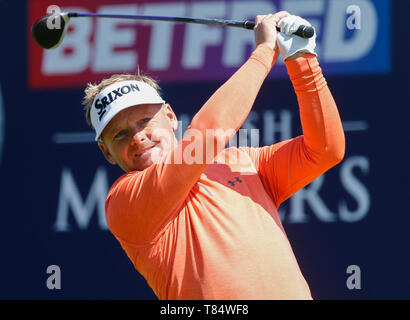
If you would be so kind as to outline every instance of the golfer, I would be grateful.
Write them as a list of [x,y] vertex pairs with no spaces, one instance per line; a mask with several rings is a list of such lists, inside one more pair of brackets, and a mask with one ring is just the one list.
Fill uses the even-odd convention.
[[[315,37],[306,40],[292,34],[301,24],[310,25],[308,21],[285,12],[257,16],[254,30],[256,47],[250,57],[209,99],[194,116],[183,138],[177,142],[174,132],[177,128],[177,118],[170,105],[161,98],[158,85],[153,79],[140,75],[115,75],[98,84],[88,84],[85,93],[86,116],[95,131],[99,147],[108,161],[119,166],[126,172],[111,187],[106,200],[106,218],[109,228],[136,268],[144,277],[159,299],[312,299],[310,289],[300,269],[278,214],[278,207],[289,197],[342,160],[345,148],[344,134],[337,108],[319,66],[315,51]],[[280,52],[284,60],[298,100],[303,135],[268,146],[258,147],[225,147],[246,119],[263,82],[273,66]]]

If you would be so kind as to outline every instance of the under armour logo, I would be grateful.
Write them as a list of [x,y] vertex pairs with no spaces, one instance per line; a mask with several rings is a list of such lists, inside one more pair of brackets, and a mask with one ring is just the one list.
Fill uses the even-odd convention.
[[228,182],[231,186],[235,186],[236,181],[237,182],[242,183],[242,181],[239,177],[235,177],[235,180],[233,181],[229,180]]

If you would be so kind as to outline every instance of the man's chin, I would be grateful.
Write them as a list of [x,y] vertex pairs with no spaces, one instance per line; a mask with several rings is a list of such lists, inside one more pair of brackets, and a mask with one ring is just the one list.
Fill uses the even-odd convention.
[[125,172],[140,171],[144,170],[149,167],[154,163],[152,162],[148,163],[147,163],[136,165],[131,165],[126,167],[128,168],[123,168],[123,169]]
[[129,167],[130,168],[127,172],[134,171],[141,171],[151,166],[151,165],[159,162],[161,158],[162,152],[160,148],[158,148],[154,147],[145,154],[142,155],[132,163]]

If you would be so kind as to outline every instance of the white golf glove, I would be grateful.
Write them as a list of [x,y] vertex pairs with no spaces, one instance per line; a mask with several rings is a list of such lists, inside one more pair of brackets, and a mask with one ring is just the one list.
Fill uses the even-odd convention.
[[289,57],[299,52],[311,53],[317,55],[314,50],[316,46],[316,31],[313,37],[306,39],[293,34],[293,32],[297,31],[300,25],[304,25],[311,26],[311,24],[306,20],[298,16],[290,15],[290,16],[283,18],[279,21],[278,26],[282,32],[278,32],[277,37],[277,41],[280,52],[284,60]]

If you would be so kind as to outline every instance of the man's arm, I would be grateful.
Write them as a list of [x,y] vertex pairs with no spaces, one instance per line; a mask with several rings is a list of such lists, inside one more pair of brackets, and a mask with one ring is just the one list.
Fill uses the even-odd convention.
[[[258,22],[255,28],[255,35],[257,47],[252,55],[238,71],[225,83],[217,90],[194,117],[184,137],[171,152],[165,155],[160,162],[140,172],[133,172],[125,175],[115,183],[111,189],[106,202],[106,213],[108,226],[115,236],[121,240],[135,244],[145,244],[156,240],[163,229],[172,220],[187,197],[190,191],[206,168],[210,159],[217,155],[240,127],[248,115],[261,86],[277,57],[277,51],[272,49],[276,42],[276,23],[284,13],[273,15],[256,17]],[[185,160],[184,153],[187,149],[204,150],[201,163],[190,164]],[[230,135],[216,135],[207,140],[206,129],[216,130],[221,129],[225,131],[233,129]],[[191,131],[196,131],[196,138],[191,141],[189,137]],[[176,163],[178,158],[181,163]]]
[[315,56],[311,54],[306,54],[295,59],[286,60],[286,66],[295,90],[299,105],[303,135],[274,145],[256,149],[249,149],[250,154],[256,164],[264,186],[271,194],[277,207],[293,194],[342,160],[345,150],[344,132],[336,104],[327,85]]

